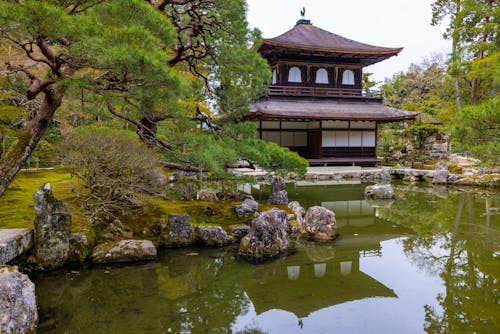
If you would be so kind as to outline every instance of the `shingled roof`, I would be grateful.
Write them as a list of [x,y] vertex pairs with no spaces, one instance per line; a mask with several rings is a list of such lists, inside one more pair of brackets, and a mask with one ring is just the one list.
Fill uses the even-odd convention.
[[255,102],[251,107],[251,114],[259,118],[278,119],[311,119],[334,120],[357,120],[387,122],[414,119],[419,113],[410,112],[382,105],[376,101],[348,99],[308,99],[300,98],[296,99],[284,98],[267,98]]
[[316,27],[306,20],[300,20],[292,29],[277,37],[268,39],[263,39],[263,43],[260,49],[261,53],[272,52],[273,49],[288,50],[291,52],[313,52],[317,54],[329,55],[333,57],[340,57],[348,55],[354,55],[364,59],[364,64],[369,65],[383,60],[398,54],[404,48],[392,48],[376,46],[358,42]]

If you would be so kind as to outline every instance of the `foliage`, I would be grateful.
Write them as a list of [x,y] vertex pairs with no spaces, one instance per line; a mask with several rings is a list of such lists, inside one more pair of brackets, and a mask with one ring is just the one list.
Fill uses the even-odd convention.
[[[6,45],[0,51],[9,50],[9,54],[15,54],[0,71],[7,74],[9,82],[14,83],[19,94],[26,94],[26,99],[42,101],[35,113],[37,120],[25,114],[15,147],[7,158],[0,160],[0,195],[25,161],[29,158],[46,129],[46,125],[56,118],[66,126],[103,123],[112,127],[134,127],[145,142],[162,150],[165,156],[175,162],[223,174],[226,167],[245,159],[243,146],[251,144],[247,139],[255,137],[255,128],[251,134],[246,128],[242,137],[238,132],[242,129],[237,123],[246,118],[250,102],[261,96],[270,78],[269,66],[257,51],[261,34],[256,30],[250,30],[245,19],[246,3],[242,0],[182,0],[169,2],[132,0],[128,1],[30,1],[16,2],[1,0],[0,8],[0,38]],[[282,158],[295,157],[282,153]],[[116,122],[117,118],[126,122]]]
[[116,218],[119,213],[123,214],[128,211],[136,209],[146,203],[145,193],[151,194],[161,192],[165,185],[165,178],[158,166],[158,160],[156,156],[145,144],[140,142],[131,132],[113,130],[108,128],[82,127],[72,132],[64,139],[62,147],[64,163],[71,172],[83,181],[83,189],[77,192],[92,222],[97,220],[106,223]]
[[380,82],[374,81],[372,81],[370,77],[374,74],[369,72],[364,72],[362,76],[362,88],[368,96],[371,91],[371,89],[379,84],[380,84]]
[[443,130],[442,126],[426,123],[417,122],[412,124],[407,128],[405,129],[404,134],[405,136],[413,139],[417,146],[417,148],[423,148],[424,143],[427,138],[433,135],[443,134]]
[[201,181],[192,177],[181,177],[174,182],[169,184],[167,190],[166,195],[168,199],[175,200],[192,200],[196,198],[197,193],[201,187]]
[[[477,64],[483,64],[484,60],[490,58],[498,51],[499,43],[500,6],[498,1],[490,0],[435,0],[432,5],[432,25],[441,24],[445,17],[449,17],[449,23],[444,37],[452,40],[452,52],[449,64],[449,73],[459,81],[465,78],[470,79],[470,97],[472,104],[477,104],[481,99],[488,98],[495,94],[492,90],[492,81],[496,80],[495,75],[491,76],[491,66],[483,67]],[[460,101],[460,89],[457,83],[455,87],[457,95]],[[460,109],[459,101],[456,109]]]
[[445,118],[444,115],[449,110],[453,92],[451,82],[447,77],[443,62],[440,56],[436,56],[432,59],[426,59],[420,64],[414,64],[410,65],[407,71],[396,74],[390,79],[386,80],[382,88],[385,98],[384,103],[392,107],[413,111],[422,112],[421,117],[423,121],[428,121]]
[[471,152],[473,155],[478,157],[485,162],[491,164],[496,164],[500,163],[500,145],[499,141],[500,129],[500,95],[476,106],[469,106],[465,107],[459,112],[454,115],[451,131],[455,150],[463,150]]

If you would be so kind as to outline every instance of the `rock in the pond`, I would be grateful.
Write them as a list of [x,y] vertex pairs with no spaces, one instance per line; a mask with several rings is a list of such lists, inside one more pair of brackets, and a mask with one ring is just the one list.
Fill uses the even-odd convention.
[[71,216],[65,204],[53,196],[50,184],[46,183],[40,187],[34,195],[35,221],[34,219],[35,231],[35,257],[37,262],[42,266],[48,269],[54,269],[63,266],[69,257],[69,243],[71,224]]
[[288,250],[289,246],[289,241],[287,237],[287,233],[285,228],[287,223],[287,215],[285,211],[274,208],[260,214],[257,218],[253,220],[249,233],[241,239],[239,249],[239,255],[252,261],[261,261],[266,258],[272,258]]
[[8,262],[32,248],[33,242],[33,230],[25,228],[17,228],[15,229],[0,229],[0,265]]
[[80,232],[70,234],[70,249],[69,260],[72,262],[83,262],[90,255],[91,251],[91,246],[89,241],[86,235]]
[[390,199],[394,198],[394,192],[393,187],[389,184],[378,184],[374,185],[368,186],[365,189],[364,193],[365,197],[369,198],[380,199]]
[[298,223],[300,224],[298,225],[303,225],[303,216],[305,212],[305,210],[300,204],[298,201],[293,201],[289,203],[288,206],[294,213]]
[[217,194],[216,196],[215,192],[209,189],[203,189],[197,192],[197,200],[202,201],[210,202],[214,202],[218,201]]
[[131,262],[136,261],[152,260],[156,259],[157,253],[156,248],[150,240],[123,240],[116,242],[109,242],[97,245],[92,252],[92,261],[95,263]]
[[259,206],[259,204],[254,200],[248,198],[244,200],[242,204],[235,207],[235,211],[238,216],[238,217],[242,218],[243,217],[248,217],[258,210]]
[[207,246],[211,246],[218,247],[226,245],[232,242],[233,238],[220,226],[200,226],[196,228],[196,239],[202,244]]
[[250,230],[250,226],[246,225],[240,225],[242,226],[237,226],[233,227],[231,233],[235,240],[239,240],[248,234]]
[[185,214],[170,214],[168,217],[168,223],[161,222],[160,227],[161,230],[160,235],[160,243],[165,246],[171,248],[180,247],[184,247],[193,244],[195,240],[195,233],[194,228],[191,224],[189,215]]
[[271,189],[269,197],[269,203],[274,204],[287,205],[288,203],[288,195],[286,189],[286,184],[284,179],[280,176],[276,176],[273,181],[271,185]]
[[313,206],[308,209],[305,215],[304,222],[303,226],[306,233],[315,240],[320,241],[328,241],[336,239],[336,222],[335,215],[332,211],[320,206]]
[[35,293],[35,286],[30,280],[28,276],[21,273],[16,266],[12,267],[7,266],[0,268],[0,333],[11,334],[32,334],[36,333],[38,317]]
[[448,182],[449,172],[447,167],[445,163],[441,162],[438,162],[435,167],[435,172],[433,178],[432,183],[437,184],[447,184]]

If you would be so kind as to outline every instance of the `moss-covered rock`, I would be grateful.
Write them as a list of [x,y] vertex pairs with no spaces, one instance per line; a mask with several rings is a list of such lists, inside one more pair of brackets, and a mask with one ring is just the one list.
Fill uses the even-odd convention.
[[92,253],[92,261],[95,263],[131,262],[138,261],[152,260],[156,259],[157,253],[156,248],[150,240],[123,240],[116,242],[109,242],[101,244],[95,247]]
[[215,247],[219,247],[227,245],[233,241],[233,237],[228,234],[222,227],[218,226],[198,226],[195,231],[196,236],[196,240],[200,243],[207,246]]

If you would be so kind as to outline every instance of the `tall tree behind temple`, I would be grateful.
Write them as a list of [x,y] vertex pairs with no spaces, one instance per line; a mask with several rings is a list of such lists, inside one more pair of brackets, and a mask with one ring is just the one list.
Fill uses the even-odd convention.
[[500,42],[498,34],[500,27],[500,5],[498,1],[492,0],[436,0],[432,6],[433,13],[432,24],[435,25],[441,23],[445,17],[449,16],[450,22],[444,37],[452,40],[452,52],[450,62],[450,74],[455,77],[457,109],[461,106],[458,80],[460,75],[465,79],[470,80],[470,100],[472,104],[477,104],[483,98],[491,97],[497,88],[491,86],[494,80],[495,72],[491,77],[480,70],[484,69],[487,73],[491,73],[491,68],[494,64],[495,55],[499,50]]

